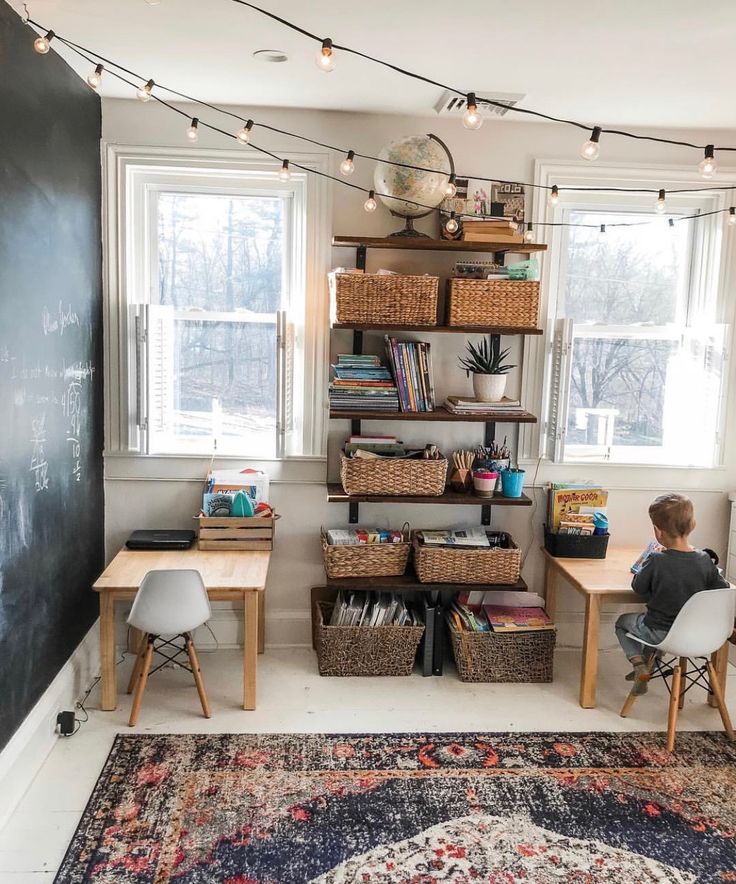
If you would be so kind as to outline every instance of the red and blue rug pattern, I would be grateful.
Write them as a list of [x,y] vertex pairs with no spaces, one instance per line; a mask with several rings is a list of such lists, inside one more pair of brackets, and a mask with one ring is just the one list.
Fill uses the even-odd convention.
[[293,735],[118,735],[55,881],[59,884],[164,884],[307,884],[383,884],[609,882],[620,884],[736,881],[736,748],[721,734],[679,733],[676,754],[666,753],[662,734],[489,734]]

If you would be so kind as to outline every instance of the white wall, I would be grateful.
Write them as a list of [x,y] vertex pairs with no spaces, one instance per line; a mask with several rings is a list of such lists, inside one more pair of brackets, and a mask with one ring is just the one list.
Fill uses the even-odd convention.
[[[376,155],[383,145],[403,135],[434,132],[450,146],[459,172],[532,182],[536,159],[568,160],[576,157],[583,137],[578,131],[552,125],[489,120],[478,133],[465,132],[458,121],[313,111],[250,111],[241,113],[342,147]],[[323,581],[318,528],[347,524],[347,506],[326,503],[324,463],[310,461],[273,484],[273,501],[282,516],[269,579],[267,640],[269,644],[309,643],[309,588]],[[710,546],[725,556],[729,505],[725,494],[736,482],[736,462],[729,451],[724,469],[707,471],[646,468],[577,468],[542,464],[537,477],[538,487],[550,479],[595,478],[611,488],[610,509],[613,543],[642,546],[651,538],[646,505],[661,490],[688,490],[694,500],[698,522],[694,543]],[[106,462],[106,516],[108,556],[112,556],[132,529],[144,527],[189,527],[197,510],[207,458],[176,459],[109,457]],[[103,139],[112,144],[184,147],[186,120],[152,103],[110,100],[103,102]],[[539,487],[538,506],[533,509],[497,508],[493,525],[509,530],[529,554],[523,573],[533,590],[541,587],[541,557],[538,552],[545,496]],[[477,507],[375,505],[361,508],[363,522],[431,527],[479,518]],[[332,228],[335,234],[385,235],[401,225],[383,209],[369,216],[361,209],[365,196],[347,188],[335,186]],[[698,158],[690,150],[606,137],[601,147],[606,163],[695,166]],[[447,450],[481,441],[481,428],[458,424],[386,424],[408,442],[434,441]],[[439,397],[449,392],[469,391],[469,383],[456,366],[456,356],[465,343],[462,336],[432,336]],[[380,267],[448,275],[452,261],[438,253],[369,252],[369,269]],[[580,604],[572,592],[563,592],[559,607],[562,643],[579,643]],[[307,149],[302,142],[256,130],[253,141],[275,152]],[[734,143],[736,133],[689,132],[655,132],[697,142]],[[233,142],[202,129],[198,149],[232,149]],[[214,625],[223,641],[236,640],[235,627],[223,613]],[[372,164],[361,160],[352,181],[371,187]],[[353,250],[333,249],[334,266],[352,266],[355,256]],[[331,450],[335,451],[348,425],[333,425]],[[349,333],[340,333],[333,344],[338,351],[350,346]],[[730,410],[728,439],[734,439],[734,408]],[[509,341],[520,360],[520,341]],[[518,387],[518,372],[510,380],[512,392]],[[416,224],[433,233],[432,221]],[[219,121],[225,129],[233,122]]]

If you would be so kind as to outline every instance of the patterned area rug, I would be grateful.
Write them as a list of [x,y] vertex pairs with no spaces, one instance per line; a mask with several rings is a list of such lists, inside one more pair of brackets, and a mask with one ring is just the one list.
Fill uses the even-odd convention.
[[662,734],[591,734],[261,735],[132,735],[118,736],[58,874],[57,884],[108,882],[116,884],[306,884],[389,884],[556,882],[616,882],[620,884],[736,881],[736,748],[720,734],[680,733],[675,756],[664,752]]

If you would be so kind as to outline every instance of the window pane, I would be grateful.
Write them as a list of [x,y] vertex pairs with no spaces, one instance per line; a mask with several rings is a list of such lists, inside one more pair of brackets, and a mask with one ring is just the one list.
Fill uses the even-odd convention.
[[284,199],[266,196],[231,196],[200,194],[161,193],[158,200],[159,303],[182,309],[202,309],[214,311],[247,310],[260,313],[274,313],[284,306],[283,261],[285,212]]
[[[675,322],[687,295],[689,224],[682,223],[670,228],[666,220],[646,213],[626,213],[616,214],[593,211],[570,211],[569,222],[576,224],[593,224],[594,228],[576,227],[568,228],[568,242],[563,289],[564,302],[561,314],[579,323],[602,323],[612,325],[641,323],[658,325]],[[616,223],[650,221],[638,227],[618,228],[609,226]],[[608,225],[605,233],[600,233],[600,223]]]
[[672,359],[678,349],[677,343],[669,340],[643,340],[616,338],[587,338],[575,338],[573,345],[567,436],[567,445],[591,445],[606,452],[613,446],[662,446],[664,437],[665,388]]

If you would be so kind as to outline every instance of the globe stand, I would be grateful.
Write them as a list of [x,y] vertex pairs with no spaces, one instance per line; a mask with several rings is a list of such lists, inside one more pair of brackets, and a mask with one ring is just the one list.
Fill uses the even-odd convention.
[[390,234],[388,238],[432,238],[428,235],[418,231],[414,227],[414,220],[417,218],[423,218],[434,213],[429,211],[417,216],[406,216],[391,210],[391,215],[395,217],[404,219],[405,223],[405,227],[401,230]]

